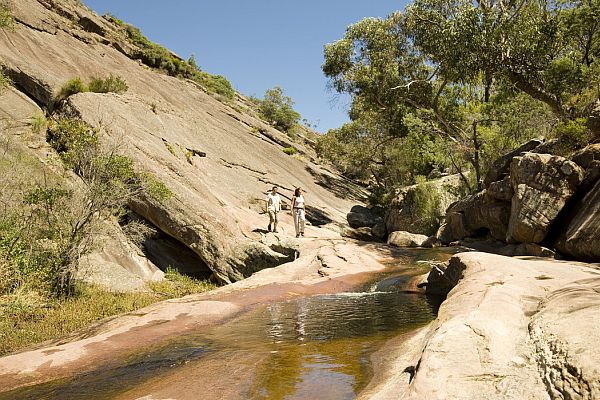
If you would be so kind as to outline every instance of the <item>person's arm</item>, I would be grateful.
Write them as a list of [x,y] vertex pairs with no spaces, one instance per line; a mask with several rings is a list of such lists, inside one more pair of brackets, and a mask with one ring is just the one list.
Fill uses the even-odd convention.
[[295,206],[295,202],[296,198],[294,195],[291,200],[291,207],[293,212],[293,210]]

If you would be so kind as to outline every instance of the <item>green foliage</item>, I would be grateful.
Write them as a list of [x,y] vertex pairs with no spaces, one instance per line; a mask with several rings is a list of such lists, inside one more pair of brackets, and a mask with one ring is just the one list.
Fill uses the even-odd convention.
[[417,176],[416,181],[417,186],[414,191],[413,206],[413,215],[416,222],[423,226],[427,235],[433,235],[438,227],[444,215],[444,211],[440,210],[441,194],[434,184],[427,182],[424,176]]
[[0,28],[5,28],[14,29],[15,23],[15,19],[13,14],[11,10],[8,6],[4,4],[0,4]]
[[83,82],[81,78],[77,77],[66,82],[60,90],[56,97],[58,101],[59,100],[65,99],[74,94],[90,91],[89,90],[88,86]]
[[235,92],[229,81],[224,77],[220,75],[212,75],[203,71],[202,71],[198,77],[194,77],[195,82],[196,81],[205,87],[209,93],[215,93],[225,97],[227,99],[233,99],[235,95]]
[[12,80],[5,74],[0,70],[0,92],[1,94],[3,90],[12,85]]
[[91,128],[81,120],[68,118],[62,118],[52,122],[49,126],[47,136],[47,140],[50,144],[59,154],[66,165],[71,168],[77,171],[81,171],[83,164],[89,162],[89,156],[96,153],[99,147],[99,141],[97,131]]
[[43,113],[38,113],[31,117],[31,124],[32,132],[38,134],[45,133],[47,130],[49,124],[48,121],[46,117]]
[[288,155],[292,155],[297,153],[297,149],[295,147],[291,146],[290,147],[286,147],[282,149],[283,152]]
[[112,92],[121,94],[128,90],[128,85],[123,78],[115,76],[111,75],[105,79],[96,77],[92,78],[88,86],[89,91],[99,93],[107,93]]
[[279,87],[275,87],[266,91],[263,100],[260,101],[259,108],[259,112],[263,118],[273,124],[277,128],[284,131],[288,131],[295,125],[296,125],[301,117],[300,114],[293,109],[294,103],[290,97],[284,95],[283,90]]
[[95,77],[90,80],[89,84],[85,84],[81,78],[77,77],[67,81],[60,90],[56,98],[58,100],[63,100],[74,94],[85,92],[106,93],[110,92],[119,93],[123,93],[128,90],[128,86],[124,79],[120,77],[111,75],[106,78]]
[[[426,175],[434,169],[451,172],[474,171],[476,185],[496,157],[531,138],[548,136],[560,120],[572,120],[587,116],[600,94],[600,65],[597,61],[600,54],[600,0],[520,3],[429,0],[415,0],[403,13],[397,12],[384,19],[368,18],[349,26],[343,38],[325,46],[325,61],[322,67],[332,88],[351,97],[350,124],[329,132],[317,141],[318,155],[335,163],[348,175],[375,182],[374,187],[384,194],[395,186],[409,184],[418,175]],[[555,134],[571,138],[566,140],[583,145],[588,136],[568,123]],[[470,184],[466,174],[462,174],[465,184]]]
[[583,147],[589,142],[591,135],[587,127],[587,118],[578,118],[573,120],[565,120],[558,124],[553,132],[553,136],[566,145],[567,149],[575,149]]
[[145,192],[149,196],[153,199],[162,202],[166,201],[170,199],[174,196],[173,192],[161,181],[153,175],[149,173],[140,173],[139,177]]
[[102,17],[107,20],[121,27],[125,26],[125,24],[124,22],[113,15],[109,13],[105,13]]

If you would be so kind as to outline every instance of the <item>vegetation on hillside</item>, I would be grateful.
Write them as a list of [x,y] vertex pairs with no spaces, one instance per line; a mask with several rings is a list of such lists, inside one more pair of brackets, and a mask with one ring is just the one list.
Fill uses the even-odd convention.
[[[165,298],[176,296],[182,289],[126,295],[110,293],[100,288],[83,285],[76,280],[81,258],[99,245],[97,238],[103,231],[101,220],[120,217],[128,200],[141,196],[151,197],[159,201],[167,201],[172,194],[165,185],[150,174],[136,171],[133,161],[128,157],[118,153],[117,149],[107,149],[100,144],[98,132],[79,120],[65,118],[49,121],[44,115],[36,115],[31,118],[32,131],[40,135],[47,131],[47,139],[61,157],[52,168],[44,168],[36,158],[28,155],[26,151],[7,137],[3,138],[0,171],[3,177],[3,188],[0,199],[0,354],[37,342],[58,337],[108,315],[131,310]],[[60,165],[75,172],[80,180],[75,182],[60,172]],[[187,282],[184,286],[192,290],[207,288],[204,282],[191,284]]]
[[573,146],[582,146],[587,140],[586,119],[599,96],[600,76],[600,1],[543,3],[535,1],[511,2],[416,0],[402,12],[397,12],[384,19],[368,18],[349,26],[343,38],[326,46],[323,70],[334,90],[351,96],[350,123],[330,131],[318,141],[318,153],[331,161],[352,177],[372,180],[375,187],[389,190],[395,186],[414,183],[418,175],[427,175],[434,170],[454,172],[472,170],[475,177],[474,186],[465,178],[465,183],[473,189],[481,186],[481,180],[493,159],[529,138],[554,136]]
[[104,93],[108,93],[110,92],[122,94],[128,90],[128,86],[124,79],[118,76],[113,76],[112,74],[105,78],[93,77],[88,84],[84,83],[82,79],[78,77],[69,80],[63,85],[56,96],[56,100],[63,100],[74,94],[87,92]]
[[0,28],[14,28],[15,23],[15,19],[13,14],[10,8],[5,4],[0,3]]
[[252,99],[258,106],[258,110],[261,117],[266,121],[274,126],[278,129],[285,132],[289,132],[291,128],[297,125],[301,117],[300,114],[293,109],[294,102],[290,97],[285,95],[282,88],[277,86],[266,91],[263,99],[253,98]]
[[149,40],[146,36],[144,36],[140,29],[132,25],[128,24],[109,14],[105,14],[104,18],[112,22],[119,27],[123,29],[129,41],[139,49],[134,56],[150,67],[163,71],[169,75],[192,80],[201,85],[208,93],[212,93],[221,96],[226,100],[230,100],[234,98],[235,92],[230,82],[224,77],[220,75],[213,75],[201,70],[198,65],[193,55],[186,61],[173,53],[166,48]]

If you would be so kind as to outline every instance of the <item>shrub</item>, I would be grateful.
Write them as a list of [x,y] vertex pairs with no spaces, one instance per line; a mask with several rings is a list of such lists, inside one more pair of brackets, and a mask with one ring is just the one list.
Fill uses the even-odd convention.
[[297,149],[295,147],[291,146],[282,149],[283,152],[288,155],[292,155],[297,153]]
[[12,80],[5,74],[1,71],[0,72],[0,93],[5,89],[11,85],[12,85]]
[[279,87],[275,87],[266,91],[264,98],[260,103],[259,107],[259,111],[262,117],[271,123],[276,127],[284,131],[288,131],[291,127],[295,125],[301,117],[292,107],[294,103],[291,98],[283,94],[283,90]]
[[0,4],[0,28],[14,28],[15,23],[15,19],[12,12],[9,7],[3,4]]
[[587,118],[578,118],[576,119],[571,119],[563,121],[554,129],[553,136],[557,138],[570,148],[579,148],[587,145],[591,137],[591,135],[587,127]]
[[66,82],[60,90],[56,98],[58,100],[63,100],[74,94],[79,93],[86,92],[89,90],[87,85],[78,77],[76,77]]
[[102,17],[107,20],[121,27],[125,25],[124,22],[113,15],[109,13],[105,13]]
[[48,125],[48,121],[45,115],[41,113],[38,113],[31,117],[31,122],[32,132],[38,134],[40,134],[47,131]]
[[123,93],[128,90],[128,86],[124,79],[117,76],[113,76],[112,74],[108,77],[103,79],[96,77],[92,78],[88,86],[89,91],[97,93],[107,93],[111,92],[118,93]]
[[417,185],[414,191],[413,205],[414,203],[413,212],[414,217],[426,231],[425,233],[429,235],[434,234],[439,225],[441,219],[444,215],[440,211],[441,194],[434,185],[434,184],[427,182],[423,176],[417,176],[416,179]]
[[209,93],[215,93],[223,96],[228,99],[233,99],[235,95],[235,92],[229,81],[224,77],[220,75],[212,75],[204,71],[200,73],[200,78],[196,81],[205,87]]

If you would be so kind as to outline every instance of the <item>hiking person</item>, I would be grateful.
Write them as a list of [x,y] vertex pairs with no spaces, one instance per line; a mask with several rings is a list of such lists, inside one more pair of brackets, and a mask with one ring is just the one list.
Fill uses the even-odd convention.
[[304,236],[305,220],[305,201],[303,196],[303,192],[301,188],[296,188],[294,194],[291,201],[296,237]]
[[269,216],[269,220],[268,231],[271,232],[271,228],[273,225],[273,232],[277,233],[278,214],[281,209],[281,199],[277,192],[279,187],[274,186],[268,194],[266,199],[267,203],[267,211]]

